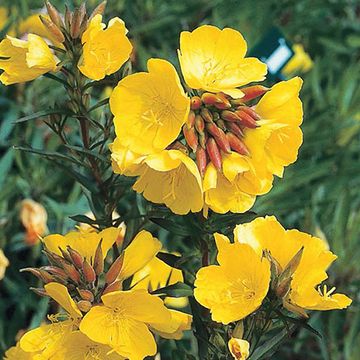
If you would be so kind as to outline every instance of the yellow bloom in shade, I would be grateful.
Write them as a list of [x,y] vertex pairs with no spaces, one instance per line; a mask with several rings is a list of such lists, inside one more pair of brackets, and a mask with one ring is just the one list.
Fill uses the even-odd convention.
[[228,346],[229,350],[234,358],[234,359],[239,360],[245,360],[248,358],[249,354],[249,349],[250,345],[248,341],[242,339],[234,338],[233,337],[228,341]]
[[143,155],[163,150],[177,138],[181,129],[188,115],[190,102],[181,86],[179,78],[174,67],[169,62],[159,59],[150,59],[148,62],[148,72],[137,73],[126,77],[121,80],[113,92],[110,99],[110,104],[111,110],[115,117],[114,121],[116,134],[124,147],[135,153]]
[[192,159],[182,152],[178,150],[165,150],[161,152],[147,157],[142,168],[138,179],[133,188],[138,192],[143,194],[146,199],[155,203],[163,203],[172,210],[175,214],[185,214],[189,212],[197,212],[201,210],[203,206],[203,196],[202,183],[199,171]]
[[14,346],[8,349],[5,353],[5,355],[4,360],[35,360],[34,358],[34,354],[32,353],[26,352],[23,350],[21,348],[19,344],[19,343]]
[[112,350],[109,346],[98,343],[91,340],[85,335],[79,331],[75,331],[67,336],[61,347],[57,353],[52,359],[55,360],[71,359],[72,360],[98,360],[103,359],[116,360],[120,360],[124,359],[124,358]]
[[17,39],[9,36],[0,42],[0,57],[3,57],[7,59],[0,59],[0,69],[5,70],[0,76],[0,81],[5,85],[20,83],[32,80],[48,72],[57,70],[56,69],[57,60],[44,40],[36,34],[29,34],[27,41]]
[[302,84],[302,80],[298,77],[289,80],[281,82],[273,86],[271,90],[264,95],[256,106],[255,111],[262,118],[258,122],[259,128],[253,129],[246,129],[244,138],[244,142],[248,149],[251,155],[250,159],[262,164],[270,173],[282,177],[284,169],[284,167],[296,161],[298,154],[298,150],[302,143],[302,132],[299,126],[301,125],[303,116],[302,104],[299,98],[299,94]]
[[71,318],[76,319],[81,318],[82,314],[74,301],[70,296],[67,287],[59,283],[52,282],[45,285],[44,287],[47,294],[49,296],[54,300],[68,313]]
[[262,218],[258,218],[247,224],[237,225],[234,231],[235,242],[245,243],[251,246],[259,255],[266,249],[281,267],[283,271],[297,253],[303,248],[303,250],[299,264],[293,271],[289,290],[285,295],[283,301],[285,307],[300,314],[305,316],[305,312],[300,309],[317,310],[322,310],[341,309],[347,307],[351,304],[351,299],[342,294],[334,294],[335,287],[328,292],[326,285],[323,289],[317,288],[328,276],[326,271],[336,257],[327,247],[323,240],[297,230],[285,230],[274,216]]
[[[183,275],[181,270],[172,267],[167,264],[163,261],[156,257],[154,257],[147,265],[133,275],[131,286],[135,289],[146,289],[150,291],[156,290],[160,288],[180,282],[184,281]],[[176,298],[166,297],[164,301],[166,305],[177,308],[186,306],[188,302],[186,297]]]
[[80,229],[77,231],[72,231],[65,235],[54,234],[46,236],[42,241],[48,250],[61,256],[60,248],[64,250],[69,246],[73,249],[77,251],[89,261],[90,259],[94,259],[97,246],[102,239],[102,250],[104,258],[105,258],[108,251],[116,241],[121,231],[120,228],[111,227],[99,232],[93,231],[93,229]]
[[39,240],[41,236],[45,235],[48,230],[47,225],[47,213],[45,208],[41,204],[34,201],[30,199],[26,199],[21,202],[20,217],[21,221],[26,230],[26,236],[25,240],[28,245],[32,245],[36,244]]
[[204,25],[191,32],[183,31],[180,36],[180,49],[178,53],[182,72],[188,86],[194,89],[200,89],[212,92],[222,92],[236,98],[243,96],[243,92],[236,88],[247,84],[251,82],[264,80],[267,70],[266,65],[255,58],[244,58],[247,51],[247,44],[243,37],[238,31],[228,28],[221,30],[214,26]]
[[309,71],[313,66],[313,62],[311,58],[308,53],[307,54],[302,44],[294,44],[292,48],[293,49],[295,54],[294,55],[281,71],[285,76],[288,76],[297,73],[305,73]]
[[219,234],[214,234],[218,251],[217,260],[220,265],[213,265],[201,268],[196,275],[194,294],[197,301],[205,307],[210,309],[213,320],[227,324],[234,321],[241,320],[259,308],[269,289],[270,275],[270,266],[268,261],[257,254],[249,245],[236,243],[232,244],[226,236]]
[[0,280],[4,278],[6,269],[9,265],[9,261],[6,257],[2,249],[0,249]]
[[129,291],[116,291],[102,296],[103,305],[93,307],[84,317],[80,324],[80,331],[89,337],[93,341],[111,346],[120,355],[131,360],[141,360],[148,356],[156,355],[156,344],[153,336],[148,327],[158,331],[169,332],[174,331],[171,313],[164,305],[161,299],[148,293],[144,290],[131,290]]
[[107,29],[102,22],[102,16],[98,13],[90,22],[89,26],[82,36],[83,50],[83,56],[81,61],[78,66],[80,71],[87,77],[94,80],[102,80],[106,75],[110,75],[118,71],[123,64],[128,60],[132,50],[132,46],[126,35],[127,31],[124,22],[118,18],[113,18],[109,23]]

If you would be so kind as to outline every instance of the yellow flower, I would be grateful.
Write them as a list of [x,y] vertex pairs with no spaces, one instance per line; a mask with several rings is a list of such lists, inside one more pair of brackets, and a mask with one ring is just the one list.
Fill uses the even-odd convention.
[[302,104],[299,98],[299,94],[302,84],[302,80],[298,77],[289,80],[281,82],[273,86],[271,90],[264,95],[256,106],[255,111],[262,118],[258,122],[259,128],[253,129],[246,129],[244,137],[244,142],[251,154],[250,161],[255,161],[262,164],[270,173],[282,177],[284,169],[284,167],[296,161],[299,148],[302,143],[302,132],[299,126],[301,125],[303,116]]
[[44,235],[48,231],[47,224],[47,213],[45,208],[41,204],[34,201],[30,199],[26,199],[21,202],[20,217],[21,221],[26,230],[26,236],[25,240],[28,245],[33,245],[38,242],[40,237]]
[[0,249],[0,280],[4,278],[6,269],[9,265],[9,261],[6,257],[2,249]]
[[222,92],[236,98],[243,96],[242,91],[236,88],[247,84],[251,82],[264,80],[267,70],[266,65],[255,58],[244,58],[247,51],[247,44],[243,37],[238,31],[228,28],[221,30],[214,26],[204,25],[191,32],[183,31],[180,36],[180,49],[178,53],[182,72],[188,86],[194,89],[199,89],[214,92]]
[[67,246],[68,246],[77,251],[90,262],[90,259],[94,259],[96,250],[101,239],[102,239],[102,252],[105,259],[108,251],[117,240],[122,229],[111,227],[99,232],[93,231],[93,229],[85,229],[87,230],[78,229],[78,231],[72,231],[65,235],[56,234],[48,235],[42,240],[45,246],[48,250],[62,256],[60,249],[66,250]]
[[33,353],[26,352],[23,350],[21,348],[19,344],[18,342],[16,345],[8,349],[5,353],[5,355],[4,360],[35,360],[34,357]]
[[89,26],[82,36],[83,50],[83,56],[78,66],[80,71],[87,77],[94,80],[102,80],[106,75],[110,75],[118,71],[123,64],[128,60],[133,47],[126,35],[127,31],[124,22],[118,18],[113,18],[109,23],[107,29],[102,22],[102,16],[98,13],[90,22]]
[[188,114],[189,108],[189,100],[182,89],[179,78],[174,67],[169,62],[159,59],[150,59],[148,62],[148,72],[139,73],[128,76],[121,80],[113,92],[110,99],[110,104],[111,110],[115,117],[114,121],[116,134],[123,146],[133,152],[141,155],[148,154],[165,149],[170,144],[178,137],[181,127],[184,123]]
[[17,39],[9,36],[0,42],[0,57],[9,58],[7,59],[0,59],[0,69],[4,70],[0,77],[0,81],[5,85],[30,81],[48,72],[56,70],[56,66],[57,60],[44,40],[40,37],[34,34],[29,34],[27,41]]
[[[156,290],[160,288],[180,282],[184,281],[183,275],[181,270],[172,267],[167,264],[163,261],[156,257],[154,257],[147,265],[133,275],[131,287],[135,289],[146,289],[150,291]],[[167,297],[164,301],[166,305],[177,308],[186,306],[188,302],[186,297],[179,298],[175,298]]]
[[249,245],[236,243],[231,244],[226,236],[219,234],[214,234],[218,251],[217,260],[220,265],[213,265],[201,268],[196,275],[194,295],[197,301],[205,307],[210,309],[213,320],[227,324],[234,321],[241,320],[259,308],[268,291],[270,279],[270,267],[268,261],[257,254]]
[[172,210],[175,214],[185,214],[189,212],[197,212],[201,210],[203,206],[203,195],[202,184],[200,174],[193,160],[182,152],[178,150],[165,150],[161,152],[147,157],[141,169],[139,177],[133,188],[136,191],[143,194],[146,199],[155,203],[163,203]]
[[308,53],[306,53],[304,48],[302,44],[294,44],[292,48],[294,52],[294,55],[281,71],[285,76],[289,76],[296,73],[304,73],[309,71],[313,66],[313,62],[310,57]]
[[232,337],[228,342],[228,346],[229,350],[234,358],[234,359],[239,360],[245,360],[248,358],[249,354],[249,349],[250,345],[248,341],[245,340]]
[[326,271],[336,257],[327,247],[323,240],[297,230],[285,230],[276,219],[273,215],[272,217],[258,218],[247,224],[237,225],[234,231],[235,242],[245,243],[251,246],[259,255],[266,249],[280,266],[283,271],[297,253],[303,248],[300,262],[292,274],[289,292],[285,294],[284,301],[284,306],[291,310],[305,316],[305,312],[300,309],[317,310],[322,310],[341,309],[347,307],[351,304],[351,299],[342,294],[333,294],[335,289],[327,290],[326,285],[323,290],[315,288],[328,278]]
[[91,340],[85,335],[79,331],[74,331],[67,336],[65,340],[62,344],[59,350],[52,359],[55,360],[71,359],[74,360],[82,360],[86,359],[93,360],[107,359],[112,360],[121,360],[125,358],[114,352],[110,352],[113,350],[109,346],[98,343]]
[[80,330],[92,340],[99,343],[108,345],[114,349],[120,355],[133,360],[141,360],[148,356],[156,355],[156,345],[154,337],[150,331],[149,327],[156,330],[166,332],[173,332],[173,327],[171,313],[164,305],[160,298],[150,295],[146,290],[131,290],[129,291],[117,291],[102,296],[103,305],[93,307],[84,317],[80,324]]

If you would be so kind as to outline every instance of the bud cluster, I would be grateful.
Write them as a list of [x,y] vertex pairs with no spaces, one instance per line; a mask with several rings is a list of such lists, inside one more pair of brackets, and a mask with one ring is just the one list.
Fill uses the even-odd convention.
[[221,170],[222,164],[222,153],[230,153],[234,151],[242,155],[249,155],[249,151],[243,141],[245,128],[253,129],[259,126],[257,122],[261,118],[252,107],[248,103],[248,102],[264,94],[269,89],[263,86],[257,85],[242,89],[244,96],[239,99],[234,99],[222,92],[216,93],[205,92],[198,96],[191,97],[191,109],[186,123],[183,127],[183,135],[188,146],[196,156],[196,162],[201,174],[204,175],[206,167],[209,162],[213,163],[216,169]]
[[[39,268],[27,268],[20,270],[23,272],[30,272],[45,284],[52,282],[56,282],[66,286],[70,295],[82,312],[88,312],[94,304],[100,303],[101,296],[110,292],[122,289],[122,281],[118,279],[120,273],[122,268],[124,257],[122,253],[105,271],[105,264],[102,248],[100,242],[96,250],[94,258],[89,260],[85,258],[77,251],[68,246],[66,251],[60,248],[62,256],[59,255],[46,249],[43,251],[49,261],[50,265]],[[32,291],[42,296],[47,296],[45,288],[31,288]]]

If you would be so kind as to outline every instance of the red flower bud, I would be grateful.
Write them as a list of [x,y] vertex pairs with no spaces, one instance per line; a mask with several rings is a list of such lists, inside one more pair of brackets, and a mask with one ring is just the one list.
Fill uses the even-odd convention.
[[89,283],[93,283],[96,279],[96,275],[95,271],[91,265],[84,259],[82,267],[82,269],[84,276],[85,280]]
[[219,128],[219,136],[215,137],[215,140],[220,149],[226,153],[231,153],[231,150],[229,142],[223,130]]
[[214,139],[215,138],[209,138],[206,144],[206,149],[208,154],[211,161],[214,165],[217,170],[221,171],[222,165],[222,161],[220,151]]
[[231,149],[240,154],[241,155],[246,155],[248,156],[250,154],[249,151],[244,143],[236,136],[232,133],[228,132],[226,135],[227,138],[229,142]]
[[256,98],[263,95],[264,94],[269,90],[269,88],[259,85],[253,85],[255,86],[251,86],[244,88],[241,89],[241,90],[245,95],[240,99],[242,102],[246,102]]
[[204,120],[202,116],[198,115],[196,115],[195,122],[195,127],[198,133],[200,134],[204,132],[205,126]]
[[239,123],[244,126],[250,128],[254,128],[258,127],[258,125],[255,119],[250,116],[245,112],[242,110],[237,110],[235,113],[238,115],[239,119]]
[[106,284],[110,284],[114,282],[117,278],[119,275],[123,265],[124,256],[122,253],[114,262],[109,269],[105,276],[105,278]]
[[185,124],[183,127],[183,132],[185,139],[187,143],[193,151],[194,152],[196,151],[198,144],[198,139],[195,128],[190,128],[189,130]]
[[191,98],[190,102],[190,106],[192,110],[198,110],[201,106],[202,102],[200,98],[201,97],[195,96]]
[[200,172],[201,176],[203,176],[204,175],[207,164],[207,157],[205,149],[201,147],[199,147],[196,152],[196,162]]

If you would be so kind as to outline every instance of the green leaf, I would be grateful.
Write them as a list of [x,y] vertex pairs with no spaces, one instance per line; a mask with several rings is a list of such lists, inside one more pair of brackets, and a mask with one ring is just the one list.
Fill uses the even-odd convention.
[[30,115],[17,119],[14,123],[20,123],[36,119],[46,116],[54,114],[70,115],[72,114],[68,111],[63,110],[65,109],[50,109],[46,110],[40,111]]
[[151,221],[156,224],[172,233],[172,234],[182,236],[189,236],[194,235],[194,230],[184,225],[178,223],[172,220],[163,218],[153,218],[150,218],[150,222]]
[[186,284],[181,282],[176,283],[156,290],[151,293],[154,295],[166,296],[173,297],[177,297],[175,298],[181,297],[185,297],[192,296],[193,294],[193,290],[190,286]]
[[160,252],[155,256],[164,262],[168,265],[174,268],[176,268],[177,263],[181,260],[182,257],[177,255],[172,254],[168,253]]
[[14,158],[14,151],[13,149],[9,149],[2,157],[0,161],[0,186],[2,186],[12,166]]

